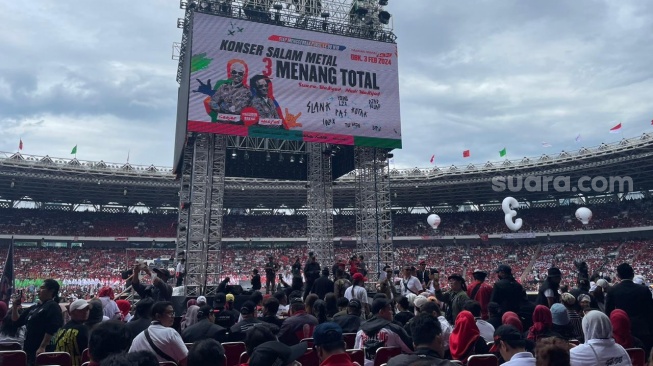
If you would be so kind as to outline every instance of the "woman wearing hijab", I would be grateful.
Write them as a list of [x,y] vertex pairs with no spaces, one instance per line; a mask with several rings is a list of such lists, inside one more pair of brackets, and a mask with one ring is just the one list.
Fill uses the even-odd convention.
[[198,322],[198,313],[200,308],[197,304],[196,300],[192,299],[187,301],[187,310],[182,320],[181,325],[181,329],[183,330],[188,327]]
[[582,320],[582,327],[585,338],[585,343],[570,349],[571,366],[592,366],[599,365],[626,366],[632,366],[631,360],[626,351],[621,345],[617,344],[612,336],[613,330],[610,320],[607,315],[599,311],[589,311]]
[[528,329],[527,339],[535,342],[542,338],[551,337],[553,336],[562,338],[560,337],[562,336],[552,330],[553,326],[552,316],[551,312],[549,308],[543,305],[537,305],[533,314],[533,325]]
[[103,311],[103,315],[107,317],[110,320],[116,320],[121,318],[120,311],[114,299],[114,292],[111,287],[105,286],[100,289],[98,293],[98,298],[102,303]]
[[489,353],[489,348],[484,340],[480,335],[475,319],[471,312],[463,310],[456,317],[454,329],[451,334],[449,340],[449,348],[452,360],[459,360],[465,362],[470,355],[479,354],[484,354]]
[[516,313],[509,311],[505,313],[504,313],[501,319],[502,323],[502,325],[510,325],[514,327],[519,330],[520,333],[523,333],[523,325],[519,317]]
[[125,323],[130,321],[132,319],[132,315],[130,313],[131,308],[131,304],[126,300],[116,300],[116,304],[118,307],[120,311],[120,320]]
[[637,338],[632,335],[631,330],[631,323],[629,317],[626,312],[620,309],[614,309],[611,313],[609,318],[613,329],[612,335],[616,343],[620,345],[626,349],[631,348],[638,348],[645,349],[644,344]]

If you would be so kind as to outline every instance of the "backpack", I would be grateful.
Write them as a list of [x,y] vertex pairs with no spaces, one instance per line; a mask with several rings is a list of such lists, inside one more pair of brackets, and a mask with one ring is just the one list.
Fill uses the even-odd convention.
[[370,360],[374,360],[376,353],[378,349],[385,346],[387,338],[387,333],[380,333],[377,331],[374,335],[368,336],[363,342],[363,347],[366,359]]

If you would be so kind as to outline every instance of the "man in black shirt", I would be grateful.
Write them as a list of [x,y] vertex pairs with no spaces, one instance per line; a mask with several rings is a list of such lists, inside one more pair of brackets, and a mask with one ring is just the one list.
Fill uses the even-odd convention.
[[276,273],[278,269],[278,264],[274,262],[274,257],[269,255],[268,261],[265,267],[266,279],[266,294],[275,293],[275,287]]
[[501,315],[508,311],[519,313],[521,303],[524,292],[523,287],[515,279],[512,274],[511,267],[502,263],[494,272],[497,273],[499,280],[495,282],[490,300],[490,302],[495,302],[499,304]]
[[260,277],[258,269],[256,269],[256,268],[252,270],[252,277],[251,279],[252,291],[256,291],[260,290],[262,286],[261,281],[261,277]]
[[150,298],[144,298],[137,302],[135,306],[135,317],[129,322],[125,325],[129,334],[130,342],[139,334],[150,326],[152,321],[150,313],[152,306],[155,301]]
[[[141,298],[151,297],[155,302],[160,301],[171,301],[172,297],[172,287],[167,282],[171,276],[169,271],[164,268],[155,268],[152,270],[145,264],[140,263],[135,266],[132,279],[132,288],[138,293]],[[153,272],[157,275],[153,280],[151,285],[146,286],[141,283],[140,284],[139,275],[142,270],[151,277]]]
[[344,333],[355,333],[359,330],[362,320],[361,316],[362,310],[362,306],[361,302],[357,299],[350,299],[347,309],[347,313],[343,315],[335,315],[332,321],[340,325]]
[[279,300],[275,297],[271,297],[264,301],[263,316],[259,319],[265,322],[270,323],[275,325],[280,328],[282,324],[283,320],[276,316],[279,309],[280,304]]
[[414,362],[418,362],[435,366],[451,366],[456,365],[443,357],[445,352],[443,345],[441,324],[438,319],[430,314],[423,313],[413,318],[410,325],[413,343],[415,350],[412,354],[402,354],[389,359],[388,366],[398,366],[409,365]]
[[334,288],[334,282],[329,279],[329,269],[325,267],[322,270],[322,275],[314,282],[310,292],[317,294],[319,299],[324,299],[327,293],[333,292]]
[[320,274],[320,266],[318,262],[317,264],[316,258],[313,252],[309,252],[309,258],[304,268],[304,275],[306,279],[306,288],[305,286],[303,297],[306,298],[310,292],[313,285],[315,281],[319,278]]
[[226,329],[218,325],[214,324],[215,318],[214,313],[210,306],[204,304],[199,310],[197,314],[198,322],[185,329],[182,333],[182,337],[185,343],[193,343],[206,338],[214,339],[219,342],[224,342],[227,340]]

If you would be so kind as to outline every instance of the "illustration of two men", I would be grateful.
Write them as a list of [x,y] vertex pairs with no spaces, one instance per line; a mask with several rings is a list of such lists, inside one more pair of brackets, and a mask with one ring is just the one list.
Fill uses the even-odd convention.
[[213,122],[243,124],[241,113],[246,107],[252,107],[258,112],[259,123],[263,120],[280,122],[277,126],[266,124],[270,127],[281,127],[289,129],[283,116],[280,106],[274,97],[271,80],[263,75],[256,75],[249,80],[250,85],[247,85],[248,69],[247,65],[243,60],[232,59],[227,64],[228,79],[220,80],[212,87],[210,79],[205,83],[197,79],[200,85],[195,92],[207,95],[204,101],[205,110]]

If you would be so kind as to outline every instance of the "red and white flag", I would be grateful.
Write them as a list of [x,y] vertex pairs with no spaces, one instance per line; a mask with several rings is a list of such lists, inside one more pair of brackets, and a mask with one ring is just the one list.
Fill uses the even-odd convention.
[[471,150],[464,150],[463,153],[463,157],[466,158],[470,157],[471,156],[470,151]]
[[611,128],[609,132],[612,133],[617,133],[621,132],[622,127],[622,123],[620,123],[618,124],[612,128]]
[[22,150],[23,148],[23,146],[22,137],[19,142],[19,150]]
[[432,155],[430,159],[430,163],[433,163],[434,161],[435,155]]

